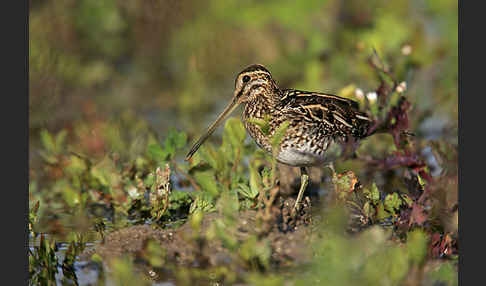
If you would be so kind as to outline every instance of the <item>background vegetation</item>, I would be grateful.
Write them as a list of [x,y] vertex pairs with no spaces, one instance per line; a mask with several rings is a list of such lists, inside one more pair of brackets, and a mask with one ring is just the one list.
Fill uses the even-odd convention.
[[[29,190],[31,242],[29,264],[31,283],[90,283],[170,281],[178,285],[211,283],[260,285],[305,284],[332,285],[457,285],[457,220],[458,32],[457,1],[354,1],[257,1],[209,0],[205,1],[31,0],[29,24],[29,145]],[[235,75],[253,62],[267,66],[281,87],[330,92],[354,99],[377,120],[389,120],[389,134],[376,135],[362,142],[354,159],[335,162],[335,173],[321,167],[322,176],[300,220],[282,223],[285,211],[272,179],[279,176],[271,157],[261,152],[247,136],[236,114],[189,163],[182,161],[191,144],[231,97]],[[106,238],[124,229],[148,224],[155,232],[190,228],[182,247],[199,249],[185,258],[198,264],[183,263],[172,256],[170,247],[148,240],[138,253],[109,259],[101,250]],[[278,255],[277,234],[287,238],[301,233],[295,229],[307,229],[299,249],[312,253],[304,258],[283,259]],[[215,241],[222,243],[219,249],[230,257],[224,264],[212,263],[213,255],[201,249]],[[246,236],[239,236],[239,225],[247,215],[256,218],[254,229]],[[375,48],[381,62],[373,54]]]

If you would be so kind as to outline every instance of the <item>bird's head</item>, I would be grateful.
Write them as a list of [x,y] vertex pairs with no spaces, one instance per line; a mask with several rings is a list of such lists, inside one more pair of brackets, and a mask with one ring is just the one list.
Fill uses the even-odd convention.
[[207,130],[194,145],[186,157],[186,160],[190,159],[193,155],[210,135],[211,135],[224,119],[232,113],[239,105],[256,99],[261,96],[269,98],[274,95],[274,90],[278,88],[269,71],[262,65],[254,64],[246,68],[238,74],[235,80],[235,88],[232,100],[231,101],[213,123],[209,126]]
[[271,73],[263,65],[255,64],[246,68],[238,74],[235,80],[235,88],[234,92],[233,99],[238,104],[244,103],[255,99],[261,96],[269,96],[273,95],[274,90],[277,89],[277,85],[273,79]]

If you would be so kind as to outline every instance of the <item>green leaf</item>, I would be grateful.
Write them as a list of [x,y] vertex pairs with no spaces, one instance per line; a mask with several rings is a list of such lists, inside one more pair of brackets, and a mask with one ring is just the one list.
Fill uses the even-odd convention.
[[428,238],[424,232],[420,230],[414,230],[408,234],[407,243],[407,248],[409,257],[412,263],[421,264],[424,260],[426,256],[427,252],[427,248]]
[[348,172],[340,174],[337,175],[333,180],[333,181],[335,185],[335,190],[337,194],[339,199],[344,200],[348,198],[350,194],[354,191],[355,187],[358,182],[358,178],[356,176],[353,171],[348,171]]
[[201,148],[200,154],[202,159],[208,163],[213,169],[219,172],[223,171],[225,167],[225,161],[224,154],[221,152],[217,152],[210,143]]
[[219,193],[219,189],[216,180],[215,176],[214,171],[210,170],[207,171],[197,172],[194,175],[194,177],[199,186],[201,186],[201,187],[204,192],[208,192],[211,196],[217,196]]
[[144,252],[143,251],[144,258],[148,261],[151,266],[156,267],[161,267],[164,265],[166,252],[157,241],[151,239],[148,242]]
[[151,173],[147,175],[143,182],[144,186],[149,188],[153,187],[152,186],[155,182],[156,176],[152,173]]
[[412,207],[413,203],[413,200],[406,194],[401,194],[401,198],[402,196],[403,201],[409,208]]
[[69,165],[65,168],[67,175],[68,173],[70,177],[80,176],[81,174],[87,170],[87,166],[84,160],[75,155],[71,155],[69,158]]
[[363,209],[362,210],[364,215],[368,218],[372,216],[372,210],[373,210],[371,206],[370,207],[370,202],[366,201],[363,206]]
[[40,156],[49,164],[54,164],[58,163],[59,160],[58,159],[56,156],[51,154],[51,153],[41,150],[40,152]]
[[193,199],[190,194],[190,193],[183,191],[178,191],[172,190],[169,196],[169,201],[170,203],[168,208],[176,210],[185,205],[189,205],[193,200]]
[[272,173],[271,169],[266,166],[265,166],[262,171],[261,178],[262,176],[262,181],[266,188],[270,187],[271,183],[271,177]]
[[281,141],[286,134],[288,127],[290,123],[289,121],[284,121],[275,131],[275,132],[272,137],[271,141],[273,150],[277,150],[280,148],[278,148],[281,142]]
[[198,210],[197,210],[193,212],[189,219],[191,228],[196,232],[199,232],[201,227],[202,222],[204,217],[204,213],[202,211]]
[[40,133],[40,138],[43,146],[45,150],[49,153],[54,153],[56,148],[55,149],[55,144],[54,140],[51,135],[48,131],[44,129]]
[[41,142],[45,150],[41,154],[50,164],[53,159],[50,157],[57,155],[59,155],[62,151],[63,146],[65,139],[67,135],[67,131],[66,130],[62,130],[54,136],[50,134],[47,130],[46,131],[45,129],[40,132],[40,136]]
[[187,143],[187,134],[183,132],[179,132],[175,135],[174,139],[174,143],[177,149],[183,148]]
[[197,211],[207,212],[211,211],[215,209],[213,196],[207,192],[198,192],[193,196],[195,196],[194,200],[190,207],[189,213],[192,214],[196,212]]
[[63,195],[64,199],[68,205],[68,206],[72,208],[76,206],[76,205],[80,203],[80,197],[78,193],[72,188],[68,185],[66,185],[63,191]]
[[254,193],[259,194],[262,189],[262,184],[261,186],[262,179],[257,169],[254,165],[255,164],[250,164],[249,167],[250,177],[249,186],[250,184],[251,193]]
[[165,139],[164,144],[164,149],[163,149],[166,155],[167,156],[171,157],[175,154],[176,150],[176,147],[174,143],[171,139],[170,137],[169,137]]
[[418,180],[419,184],[423,187],[421,188],[424,188],[426,184],[426,181],[419,175],[417,175]]
[[148,285],[152,284],[145,279],[145,277],[140,274],[136,270],[136,266],[134,265],[133,258],[128,256],[121,256],[113,259],[110,265],[110,271],[111,269],[110,277],[115,284],[116,285]]
[[371,189],[371,194],[370,198],[374,204],[378,203],[378,202],[380,198],[380,193],[376,185],[377,184],[373,182]]
[[241,184],[238,184],[238,188],[237,190],[243,197],[244,198],[254,199],[258,194],[258,191],[254,191],[254,189],[247,186],[248,185],[243,184],[239,183]]
[[223,133],[223,141],[228,140],[231,144],[234,149],[243,147],[242,146],[246,137],[246,131],[243,124],[239,119],[235,117],[230,117],[225,123],[225,125]]
[[221,241],[223,247],[228,249],[233,252],[236,251],[239,246],[238,241],[231,231],[228,230],[235,229],[226,224],[224,219],[217,219],[212,222],[207,232],[207,239],[212,240],[217,239]]
[[436,284],[443,285],[447,285],[451,286],[454,285],[458,285],[458,274],[453,262],[445,261],[447,262],[442,262],[437,268],[432,270],[428,275],[430,278],[436,281]]
[[97,253],[95,253],[91,256],[91,260],[97,263],[101,263],[103,262],[103,258]]
[[171,158],[175,155],[177,150],[185,146],[187,142],[187,135],[183,132],[178,132],[178,131],[174,129],[169,129],[167,137],[164,142],[164,149],[167,155]]
[[104,159],[91,168],[90,173],[93,178],[97,179],[99,183],[103,186],[108,187],[116,185],[120,179],[120,175],[117,171],[114,165],[114,162],[107,157],[104,158]]
[[63,144],[67,135],[67,131],[63,129],[56,135],[55,141],[55,145],[58,150],[55,151],[59,151],[57,152],[62,151],[58,149],[63,145]]
[[384,206],[381,202],[377,205],[377,209],[376,218],[381,221],[382,220],[388,217],[389,215],[385,210]]
[[398,210],[400,207],[402,203],[402,201],[399,196],[398,193],[394,193],[392,194],[388,194],[385,199],[384,203],[385,209],[391,213],[395,213],[395,210]]
[[147,148],[148,157],[159,163],[161,163],[172,158],[176,153],[180,149],[186,145],[187,141],[187,135],[183,132],[179,132],[174,129],[170,129],[164,142],[164,147],[157,143],[150,143]]
[[245,241],[244,241],[239,250],[239,254],[245,261],[249,262],[254,259],[257,259],[263,266],[268,267],[270,259],[271,254],[271,250],[270,246],[266,240],[260,241],[259,242],[256,236],[252,235]]
[[235,224],[237,219],[239,207],[239,202],[237,194],[238,193],[234,190],[231,190],[223,192],[222,193],[217,205],[218,209],[221,210],[222,214],[223,214],[224,220],[228,225],[232,225]]
[[159,163],[160,163],[165,161],[168,155],[168,153],[162,149],[160,145],[158,144],[150,144],[147,150],[149,158]]
[[270,117],[265,117],[265,119],[253,118],[248,119],[248,123],[250,123],[258,126],[263,134],[265,135],[269,135],[270,127],[270,123],[269,125],[270,119]]

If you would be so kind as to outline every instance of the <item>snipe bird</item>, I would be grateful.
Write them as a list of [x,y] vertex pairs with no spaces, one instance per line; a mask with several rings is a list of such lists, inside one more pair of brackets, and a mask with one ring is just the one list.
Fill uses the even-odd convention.
[[[248,67],[241,71],[236,78],[233,98],[223,111],[194,145],[185,159],[189,160],[192,156],[225,118],[235,110],[238,105],[245,104],[242,117],[245,128],[260,148],[272,154],[278,154],[276,158],[279,162],[292,166],[300,167],[301,173],[301,186],[293,210],[294,212],[298,206],[309,179],[306,167],[330,163],[342,155],[344,145],[351,140],[355,142],[367,136],[368,130],[372,121],[364,112],[359,112],[358,103],[349,99],[326,93],[304,91],[292,89],[280,89],[269,71],[262,65],[256,64]],[[289,122],[286,132],[281,141],[278,152],[272,152],[271,138],[280,125],[287,121]],[[266,119],[269,123],[269,132],[263,132],[253,119]]]

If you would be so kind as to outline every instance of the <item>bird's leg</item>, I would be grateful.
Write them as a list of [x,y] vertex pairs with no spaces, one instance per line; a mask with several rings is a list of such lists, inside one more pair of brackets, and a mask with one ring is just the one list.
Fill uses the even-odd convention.
[[335,175],[335,171],[333,162],[331,162],[326,165],[332,172],[333,176]]
[[309,177],[307,171],[308,170],[304,167],[302,167],[300,168],[301,174],[301,183],[299,192],[294,206],[292,210],[292,213],[295,214],[299,207],[299,204],[302,199],[303,195],[304,192],[307,186],[309,181]]
[[334,190],[336,191],[336,182],[337,180],[336,173],[335,171],[333,162],[331,162],[326,165],[326,167],[327,167],[331,170],[332,174],[332,181],[331,179],[333,186]]

